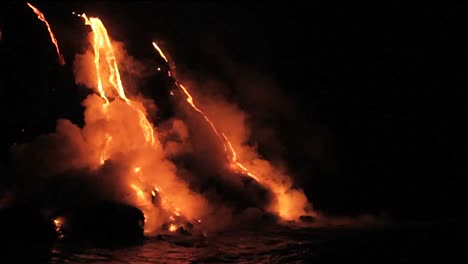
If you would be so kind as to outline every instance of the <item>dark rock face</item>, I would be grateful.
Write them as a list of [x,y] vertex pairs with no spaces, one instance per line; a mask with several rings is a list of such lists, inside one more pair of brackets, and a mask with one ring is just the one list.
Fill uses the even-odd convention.
[[38,261],[42,259],[46,260],[56,236],[52,219],[48,219],[39,208],[24,206],[16,206],[0,210],[0,263],[11,263],[10,261],[14,259],[15,261],[33,259]]
[[31,207],[19,205],[0,210],[0,259],[10,256],[16,258],[28,251],[32,257],[36,253],[40,255],[49,254],[53,244],[59,240],[64,243],[75,243],[87,246],[122,246],[140,243],[144,237],[144,215],[140,210],[134,207],[120,203],[107,201],[93,201],[69,208],[63,208],[56,212],[37,207]]
[[63,217],[64,221],[61,230],[64,241],[74,241],[88,244],[117,245],[121,245],[138,243],[142,241],[144,237],[144,215],[140,210],[132,206],[110,201],[98,201],[100,202],[89,203],[64,211]]
[[301,217],[300,215],[300,220],[304,222],[308,222],[311,223],[316,221],[315,217],[307,215],[302,215]]

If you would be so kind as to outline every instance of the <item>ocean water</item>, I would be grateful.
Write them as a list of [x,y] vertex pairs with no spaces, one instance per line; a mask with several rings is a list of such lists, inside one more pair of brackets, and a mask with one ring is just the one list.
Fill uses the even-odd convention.
[[[22,252],[29,257],[28,263],[132,263],[136,264],[151,263],[308,263],[419,263],[429,261],[436,261],[442,263],[468,263],[467,253],[468,249],[466,228],[461,225],[407,225],[399,226],[372,228],[294,228],[281,226],[255,230],[241,230],[225,232],[204,236],[190,236],[174,234],[146,238],[141,244],[129,246],[115,247],[89,247],[56,243],[46,252],[39,253],[37,260],[27,252]],[[19,255],[17,259],[12,258],[1,263],[13,263],[22,261]]]

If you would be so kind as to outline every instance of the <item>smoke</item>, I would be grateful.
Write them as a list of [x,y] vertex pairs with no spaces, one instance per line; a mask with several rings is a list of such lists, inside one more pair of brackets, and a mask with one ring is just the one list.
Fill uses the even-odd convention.
[[160,132],[161,141],[164,142],[164,146],[165,156],[170,159],[175,159],[189,155],[193,152],[193,148],[189,139],[189,132],[188,128],[182,120],[173,118],[161,124],[159,128],[160,128],[161,134]]
[[[105,61],[101,63],[99,76],[96,71],[94,51],[90,45],[83,53],[76,55],[74,65],[75,82],[96,90],[81,103],[85,107],[83,128],[65,119],[57,120],[56,132],[41,136],[29,143],[13,146],[12,151],[17,165],[21,188],[17,196],[24,200],[42,197],[34,201],[60,207],[98,200],[110,200],[135,206],[143,212],[146,219],[145,228],[148,233],[158,231],[162,226],[178,217],[191,222],[198,222],[204,230],[212,231],[233,226],[251,226],[268,216],[274,216],[286,221],[296,220],[305,215],[320,216],[313,208],[303,190],[296,187],[295,180],[287,167],[283,157],[285,151],[273,128],[269,127],[269,122],[260,122],[268,119],[267,111],[277,113],[282,106],[287,107],[289,103],[271,104],[267,90],[258,90],[253,96],[265,95],[254,114],[249,114],[239,105],[227,99],[227,93],[210,93],[214,89],[226,91],[221,82],[200,83],[186,82],[195,100],[206,116],[195,110],[181,97],[175,103],[177,115],[154,126],[158,109],[152,98],[145,98],[139,90],[151,76],[152,67],[141,63],[127,53],[122,43],[113,41],[113,46],[128,100],[120,100],[108,78],[112,73]],[[96,88],[98,76],[103,81],[102,92]],[[105,105],[103,90],[110,103]],[[209,92],[202,92],[206,85],[210,86]],[[235,155],[226,155],[231,147]],[[215,131],[209,122],[214,123]]]
[[[284,162],[279,162],[273,163],[260,155],[258,149],[256,142],[252,142],[252,133],[249,124],[251,118],[248,114],[235,104],[226,100],[223,95],[219,93],[215,94],[205,93],[202,95],[192,88],[191,90],[197,104],[203,111],[221,134],[226,137],[237,155],[237,162],[248,169],[249,173],[252,173],[254,181],[252,185],[259,186],[259,188],[248,188],[241,181],[249,175],[238,168],[233,168],[234,164],[230,164],[231,171],[237,171],[237,173],[224,173],[222,174],[229,179],[223,178],[237,188],[239,193],[244,193],[252,198],[263,192],[258,189],[263,188],[269,194],[267,199],[255,204],[257,205],[262,204],[261,208],[286,220],[296,220],[302,215],[312,214],[311,206],[303,191],[294,187],[293,179],[289,176]],[[204,88],[203,84],[187,81],[187,86],[191,87]],[[195,141],[201,140],[209,132],[205,132],[202,136],[194,136]],[[205,129],[209,127],[206,121],[202,122],[197,121],[196,124],[205,123]],[[218,90],[223,90],[224,87],[218,83]],[[202,128],[195,126],[193,131],[202,130]],[[206,158],[210,160],[214,160],[212,156],[208,154]],[[226,160],[218,160],[218,161],[226,165]],[[212,151],[218,155],[223,155],[223,153]],[[210,82],[210,86],[217,82]]]
[[[241,108],[239,104],[227,99],[227,88],[219,81],[207,80],[209,81],[185,81],[188,85],[198,89],[191,89],[192,94],[200,107],[227,137],[235,148],[239,161],[251,170],[260,180],[260,184],[269,191],[271,196],[263,208],[285,220],[304,220],[295,222],[298,226],[341,228],[377,227],[387,225],[392,221],[386,214],[377,215],[367,214],[346,217],[328,215],[313,207],[304,192],[294,180],[298,179],[292,175],[287,166],[287,162],[284,158],[283,145],[278,134],[267,124],[283,117],[295,114],[293,107],[287,107],[292,102],[279,92],[267,93],[264,88],[253,90],[250,100],[259,102],[253,106],[257,108],[248,112]],[[251,226],[259,220],[264,220],[264,214],[256,207],[249,207],[241,212],[237,212],[224,208],[219,209],[222,214],[231,216],[225,220],[225,225],[242,226]],[[308,158],[322,158],[326,166],[334,167],[325,144],[316,144],[303,137],[298,139],[304,141],[304,147]],[[246,189],[241,187],[238,192],[244,192],[251,197],[259,194],[258,190]],[[275,145],[273,148],[278,150],[271,160],[271,150],[262,145]],[[273,83],[260,81],[259,87],[269,83],[275,87]],[[231,177],[239,179],[239,175],[233,174],[227,174]],[[267,99],[254,100],[264,94]],[[302,135],[314,137],[305,130]],[[265,134],[270,135],[266,138],[261,138]],[[280,98],[285,98],[285,102],[281,102]],[[291,119],[298,121],[299,117]],[[252,78],[248,80],[256,83]]]
[[[202,196],[191,191],[185,182],[179,179],[177,168],[166,156],[179,155],[182,149],[171,143],[179,139],[186,140],[188,136],[181,121],[174,121],[161,138],[174,136],[174,139],[166,140],[166,148],[159,140],[160,136],[157,128],[153,128],[155,144],[148,144],[148,132],[141,113],[148,115],[142,102],[132,100],[129,104],[115,97],[106,107],[102,98],[95,94],[91,94],[82,103],[85,108],[84,116],[85,124],[82,128],[67,120],[58,120],[55,133],[43,135],[28,143],[13,146],[12,151],[23,186],[18,196],[26,200],[37,195],[46,202],[47,198],[60,197],[60,201],[55,200],[51,203],[78,203],[88,200],[111,200],[136,206],[143,211],[147,219],[145,227],[147,231],[156,231],[172,214],[181,214],[189,220],[202,218],[208,210],[208,204]],[[97,76],[94,66],[94,54],[89,50],[76,56],[74,66],[76,82],[95,89]],[[137,67],[133,67],[126,65],[126,74],[133,76],[125,82],[134,79],[138,80],[144,76]],[[118,55],[120,66],[133,59],[126,56],[121,44],[115,51]],[[106,92],[111,92],[109,85],[105,85]],[[158,205],[152,204],[152,199],[158,200]]]
[[[145,84],[145,80],[154,74],[154,68],[147,64],[141,62],[129,54],[125,48],[124,43],[119,41],[112,41],[111,43],[117,60],[119,63],[119,71],[127,93],[137,96],[141,87]],[[76,82],[87,87],[96,87],[97,74],[94,65],[93,67],[95,58],[93,47],[89,44],[82,54],[77,54],[73,63],[73,69]],[[109,75],[109,69],[105,67],[101,68],[103,77]],[[90,33],[87,38],[89,43],[92,43],[94,34]],[[141,97],[138,99],[145,99]],[[150,105],[149,107],[155,107]]]
[[[256,69],[246,65],[237,63],[229,56],[226,47],[231,43],[224,43],[217,37],[215,42],[208,42],[204,37],[198,50],[206,51],[201,56],[214,66],[217,78],[201,69],[196,73],[192,70],[179,69],[178,74],[184,77],[183,83],[192,88],[191,90],[198,104],[227,136],[235,147],[240,161],[261,177],[267,179],[264,184],[276,191],[276,199],[270,203],[270,211],[277,212],[279,208],[288,208],[294,216],[313,215],[313,226],[345,226],[349,227],[381,225],[390,221],[389,216],[365,214],[353,217],[341,217],[326,215],[308,202],[308,197],[315,202],[313,191],[321,187],[314,187],[312,183],[320,182],[319,178],[336,173],[337,166],[330,142],[330,134],[325,127],[311,117],[306,118],[292,98],[287,94],[287,85],[281,88],[278,80],[274,80],[275,76],[263,74],[261,69]],[[297,187],[307,187],[307,197],[303,190]],[[281,76],[282,79],[295,78],[295,76]],[[311,175],[315,170],[325,173]],[[303,89],[313,89],[306,85]],[[289,167],[293,161],[294,169]]]

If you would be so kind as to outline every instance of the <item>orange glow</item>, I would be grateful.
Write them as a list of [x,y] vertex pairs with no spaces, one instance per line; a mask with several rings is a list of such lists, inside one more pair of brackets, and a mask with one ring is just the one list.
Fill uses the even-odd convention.
[[134,184],[129,185],[134,189],[139,198],[143,200],[147,200],[145,198],[144,192]]
[[254,179],[258,182],[260,181],[257,176],[256,176],[246,168],[243,164],[239,162],[237,158],[237,154],[233,147],[231,142],[229,140],[223,132],[222,135],[226,142],[229,147],[231,155],[231,160],[232,164],[233,164],[239,168],[245,173],[249,176]]
[[[89,95],[83,103],[85,107],[84,118],[84,126],[75,125],[68,120],[58,122],[56,133],[59,137],[52,137],[52,141],[59,140],[58,144],[67,144],[58,155],[43,155],[49,157],[61,156],[60,162],[53,160],[51,174],[56,175],[76,169],[84,169],[97,178],[95,182],[99,188],[92,189],[102,192],[102,197],[134,206],[143,213],[145,234],[161,230],[175,232],[182,227],[181,221],[192,223],[204,223],[199,227],[212,226],[211,216],[218,218],[218,198],[208,202],[204,192],[197,193],[187,179],[191,174],[190,167],[178,168],[179,163],[178,152],[171,150],[182,148],[181,155],[189,155],[198,151],[198,145],[192,144],[198,137],[194,132],[195,139],[191,138],[192,132],[182,120],[169,120],[180,122],[179,126],[173,125],[169,128],[161,124],[160,130],[152,124],[145,106],[150,105],[148,109],[157,113],[158,107],[153,105],[152,98],[139,99],[142,94],[132,94],[126,87],[136,87],[143,76],[136,78],[120,79],[127,76],[136,77],[135,68],[125,50],[108,34],[108,30],[100,19],[81,14],[85,27],[90,29],[89,50],[76,56],[73,64],[76,81],[94,90],[95,94]],[[177,88],[177,95],[183,94],[191,113],[200,117],[204,129],[208,129],[219,150],[214,152],[221,155],[221,160],[217,159],[212,163],[217,175],[226,173],[228,177],[250,177],[255,182],[269,190],[275,198],[266,210],[273,213],[286,220],[295,220],[302,214],[301,207],[304,203],[304,195],[299,192],[290,192],[292,184],[288,177],[282,178],[277,176],[279,170],[263,160],[245,150],[244,141],[230,130],[206,104],[196,102],[189,89],[175,81],[176,88],[170,90],[169,94],[174,96]],[[168,75],[171,81],[177,73],[168,65],[152,69]],[[41,12],[28,3],[41,20],[46,23],[60,58],[57,42],[47,22]],[[168,58],[155,42],[151,43],[161,57],[169,64]],[[63,218],[55,218],[53,222],[57,230],[61,230]],[[259,165],[266,165],[267,169],[259,169]],[[224,115],[225,120],[233,115]],[[241,184],[245,181],[234,181]]]
[[89,25],[92,29],[94,38],[93,43],[94,53],[95,57],[94,62],[96,69],[98,92],[105,102],[105,106],[109,105],[109,100],[104,88],[102,77],[103,73],[101,70],[101,52],[104,54],[110,74],[109,73],[108,81],[117,93],[119,97],[123,100],[137,112],[139,116],[139,122],[145,137],[146,141],[152,145],[155,143],[154,132],[152,126],[146,117],[145,113],[136,106],[134,102],[127,98],[120,75],[120,74],[115,55],[107,30],[102,22],[99,18],[92,17],[88,18],[85,13],[79,16],[81,16],[85,22],[85,25]]
[[53,219],[53,223],[55,227],[55,230],[59,238],[63,238],[62,229],[62,227],[64,223],[64,218],[62,217],[55,217],[57,218]]
[[[164,150],[161,145],[157,136],[157,131],[147,117],[146,110],[144,104],[128,96],[122,81],[118,63],[126,61],[125,53],[113,43],[101,19],[94,17],[88,17],[84,14],[78,16],[84,20],[85,25],[90,26],[92,35],[90,39],[92,52],[80,53],[76,79],[82,80],[86,79],[85,83],[89,88],[94,88],[99,96],[91,95],[83,102],[86,107],[85,116],[86,125],[83,129],[84,137],[86,141],[85,145],[91,147],[84,153],[96,153],[88,158],[93,167],[98,169],[102,166],[108,165],[110,169],[117,165],[127,169],[112,171],[117,175],[116,184],[125,188],[115,193],[126,202],[135,206],[143,212],[145,221],[145,233],[153,233],[162,227],[163,220],[170,215],[180,215],[183,211],[183,217],[189,221],[202,217],[207,206],[206,202],[202,196],[191,191],[184,181],[178,179],[172,162],[166,159]],[[89,67],[96,74],[90,75]],[[157,197],[157,202],[153,199]]]
[[[186,96],[186,101],[190,104],[192,108],[201,114],[210,126],[215,134],[221,139],[221,138],[220,134],[215,126],[211,121],[204,113],[203,111],[199,109],[195,103],[194,104],[193,98],[186,88],[182,85],[181,84],[177,85],[179,86]],[[226,147],[225,145],[225,149],[226,151]]]
[[60,230],[61,227],[63,223],[63,219],[60,217],[57,218],[53,220],[53,221],[56,228],[56,231]]
[[242,164],[237,160],[237,154],[234,149],[231,143],[224,133],[219,133],[218,130],[214,124],[204,113],[204,112],[197,107],[193,100],[193,98],[186,88],[181,84],[178,85],[187,97],[187,102],[191,105],[193,109],[200,113],[208,123],[218,138],[220,138],[223,143],[224,149],[228,159],[231,164],[239,169],[244,173],[258,182],[260,180]]
[[109,144],[112,140],[112,136],[108,135],[106,135],[106,137],[103,148],[101,152],[100,158],[99,158],[101,166],[102,165],[103,165],[108,158],[107,155],[107,151]]
[[[205,120],[210,126],[212,130],[223,143],[224,149],[225,152],[229,161],[247,175],[252,178],[258,182],[259,181],[258,177],[251,172],[242,164],[237,160],[237,154],[228,138],[223,134],[225,133],[220,133],[214,124],[200,108],[195,104],[192,96],[187,89],[181,84],[176,83],[178,87],[180,87],[183,92],[186,96],[186,100],[194,110],[198,112],[203,116]],[[152,43],[154,47],[167,63],[168,62],[167,58],[162,51],[154,41]]]
[[157,50],[161,57],[168,63],[168,60],[164,53],[162,51],[156,43],[157,42],[152,42],[153,47]]
[[[124,101],[128,101],[123,90],[123,87],[120,80],[119,71],[117,66],[113,49],[108,36],[107,31],[102,22],[99,18],[90,17],[92,18],[88,19],[86,15],[84,14],[80,16],[84,19],[86,25],[91,26],[93,33],[94,39],[94,43],[93,43],[95,59],[94,61],[96,69],[98,85],[98,90],[101,96],[105,101],[107,105],[109,101],[105,93],[102,78],[101,68],[100,64],[101,60],[101,49],[103,49],[105,53],[106,58],[111,73],[109,77],[109,81],[112,85],[118,92],[120,96]],[[119,81],[116,84],[116,79]]]
[[[126,96],[124,87],[121,78],[114,50],[110,38],[104,25],[99,18],[92,17],[88,18],[85,13],[79,16],[82,17],[86,25],[91,27],[93,34],[93,39],[94,63],[97,80],[97,89],[100,96],[104,101],[103,107],[101,112],[107,120],[114,118],[109,111],[117,111],[110,109],[110,102],[109,98],[115,95],[107,93],[106,87],[114,88],[108,92],[113,92],[126,103],[126,105],[136,112],[139,126],[146,143],[153,147],[155,142],[153,127],[147,118],[142,107],[138,103],[131,100]],[[128,184],[133,190],[138,198],[135,202],[143,212],[145,217],[145,223],[152,212],[150,195],[146,196],[144,191],[135,183]],[[103,165],[106,160],[110,158],[112,148],[115,148],[115,145],[122,141],[119,134],[115,134],[119,131],[114,131],[105,135],[105,140],[101,150],[101,154],[99,158],[100,164]],[[134,166],[133,171],[137,174],[137,178],[141,184],[146,184],[147,180],[143,174],[141,166]],[[114,143],[113,136],[117,137]],[[155,196],[154,190],[150,193]],[[104,71],[106,67],[108,71]],[[104,82],[106,79],[108,82]]]
[[[34,12],[38,17],[39,20],[43,21],[47,28],[51,39],[53,43],[55,46],[57,54],[59,59],[59,63],[62,65],[66,64],[65,63],[65,61],[60,51],[58,46],[58,42],[49,24],[45,18],[42,12],[38,9],[29,3],[26,4],[34,11]],[[1,31],[0,33],[0,40],[1,38]]]
[[[269,189],[276,198],[270,206],[269,210],[274,212],[281,218],[285,220],[295,220],[305,213],[304,208],[308,203],[307,199],[302,191],[290,190],[292,184],[288,176],[278,176],[279,172],[271,170],[271,166],[267,161],[259,160],[253,160],[249,161],[249,167],[239,160],[238,155],[232,143],[225,133],[221,132],[217,127],[200,108],[196,105],[190,92],[181,84],[174,82],[182,91],[186,95],[186,100],[193,109],[202,115],[213,131],[223,144],[225,153],[229,164],[230,169],[248,176],[263,186]],[[153,45],[162,57],[167,61],[166,57],[159,47],[153,41]]]
[[170,232],[175,232],[177,229],[176,225],[172,224],[170,224],[169,229]]

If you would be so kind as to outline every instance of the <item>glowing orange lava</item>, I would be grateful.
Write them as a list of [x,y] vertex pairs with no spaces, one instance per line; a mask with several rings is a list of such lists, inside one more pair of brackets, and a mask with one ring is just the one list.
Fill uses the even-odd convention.
[[55,230],[57,234],[60,239],[63,238],[62,227],[64,223],[64,218],[62,217],[55,217],[57,218],[53,219],[53,223],[55,227]]
[[170,224],[169,229],[170,232],[175,232],[177,230],[177,226],[173,224]]
[[[240,172],[248,176],[270,190],[275,195],[276,201],[271,205],[269,210],[273,211],[280,217],[285,220],[295,220],[301,215],[305,213],[303,206],[308,203],[307,199],[304,194],[300,191],[295,190],[291,191],[288,183],[289,181],[283,181],[286,183],[282,183],[272,179],[264,173],[262,173],[260,178],[259,174],[255,173],[245,165],[239,161],[237,152],[228,137],[223,132],[219,132],[219,130],[216,126],[200,108],[195,103],[192,96],[187,88],[175,81],[176,84],[186,96],[186,100],[193,109],[202,115],[218,138],[222,141],[229,164],[229,168],[237,172]],[[154,41],[153,44],[154,47],[167,63],[167,58]]]
[[168,60],[164,53],[162,51],[156,43],[157,42],[152,42],[153,47],[157,50],[160,56],[168,63]]
[[[65,61],[60,51],[58,46],[58,42],[49,24],[45,18],[42,12],[38,9],[29,3],[26,4],[34,11],[34,13],[38,15],[38,19],[44,22],[48,30],[50,37],[52,41],[55,46],[57,54],[59,59],[59,63],[62,65],[66,64],[65,63]],[[0,34],[0,40],[1,38],[1,32]]]
[[120,198],[138,208],[143,212],[145,221],[145,232],[150,234],[160,229],[165,221],[170,216],[180,216],[189,221],[203,217],[204,211],[207,206],[206,202],[202,196],[191,191],[184,181],[178,180],[174,164],[165,158],[165,153],[157,136],[157,131],[153,126],[147,116],[145,107],[143,103],[127,96],[119,69],[118,61],[125,61],[125,55],[115,48],[106,28],[101,20],[96,17],[87,17],[85,13],[80,15],[85,25],[90,26],[92,33],[90,40],[92,52],[83,54],[85,58],[78,74],[88,76],[90,66],[96,78],[87,86],[94,87],[99,96],[91,95],[84,101],[87,108],[85,114],[86,124],[85,131],[87,143],[91,143],[88,153],[92,153],[88,159],[94,169],[119,166],[124,169],[115,170],[117,187],[124,186],[115,194]]
[[[124,87],[120,75],[114,50],[106,29],[102,22],[99,18],[92,17],[88,18],[85,14],[80,15],[84,20],[85,24],[91,27],[93,34],[93,39],[94,61],[97,79],[97,87],[99,94],[104,101],[103,108],[103,112],[107,115],[110,102],[109,97],[114,95],[106,93],[105,73],[109,74],[107,81],[116,93],[119,98],[123,100],[126,104],[138,114],[138,122],[146,143],[153,147],[155,142],[153,128],[143,111],[138,107],[137,103],[131,100],[126,96]],[[145,192],[135,183],[132,182],[128,185],[134,190],[137,197],[145,215],[145,221],[147,217],[145,209],[151,207],[151,197],[145,195]],[[99,161],[102,166],[108,158],[108,152],[113,139],[112,134],[106,134]],[[140,182],[146,182],[139,166],[135,166],[133,170]],[[107,71],[102,70],[102,60],[106,61]]]
[[94,34],[94,41],[93,45],[95,58],[94,62],[96,69],[98,90],[101,97],[103,98],[105,102],[104,106],[109,105],[109,100],[104,88],[102,77],[103,74],[101,70],[101,51],[103,52],[110,72],[108,80],[111,85],[117,93],[119,97],[135,110],[136,110],[139,116],[139,122],[147,142],[153,145],[155,142],[154,135],[154,131],[144,112],[137,107],[136,107],[134,102],[127,98],[120,75],[120,74],[115,55],[107,30],[100,19],[94,17],[88,18],[85,13],[80,16],[84,19],[86,25],[91,27]]
[[[242,164],[237,160],[237,154],[233,148],[232,144],[224,133],[220,133],[214,124],[200,108],[195,104],[192,96],[187,89],[181,84],[176,83],[178,87],[182,90],[186,97],[186,100],[195,111],[199,112],[210,126],[212,130],[223,143],[224,149],[228,159],[234,167],[236,167],[246,174],[250,177],[259,182],[259,179]],[[153,46],[163,58],[167,63],[168,61],[165,55],[156,43],[152,42]]]
[[197,107],[193,100],[193,98],[186,88],[182,84],[178,84],[178,85],[187,97],[187,102],[191,105],[193,109],[200,113],[208,123],[212,129],[215,134],[222,140],[225,152],[231,164],[235,169],[236,167],[239,169],[250,177],[259,182],[259,179],[242,164],[237,160],[237,154],[228,138],[226,137],[224,133],[219,133],[218,130],[214,124],[204,113],[204,112]]

